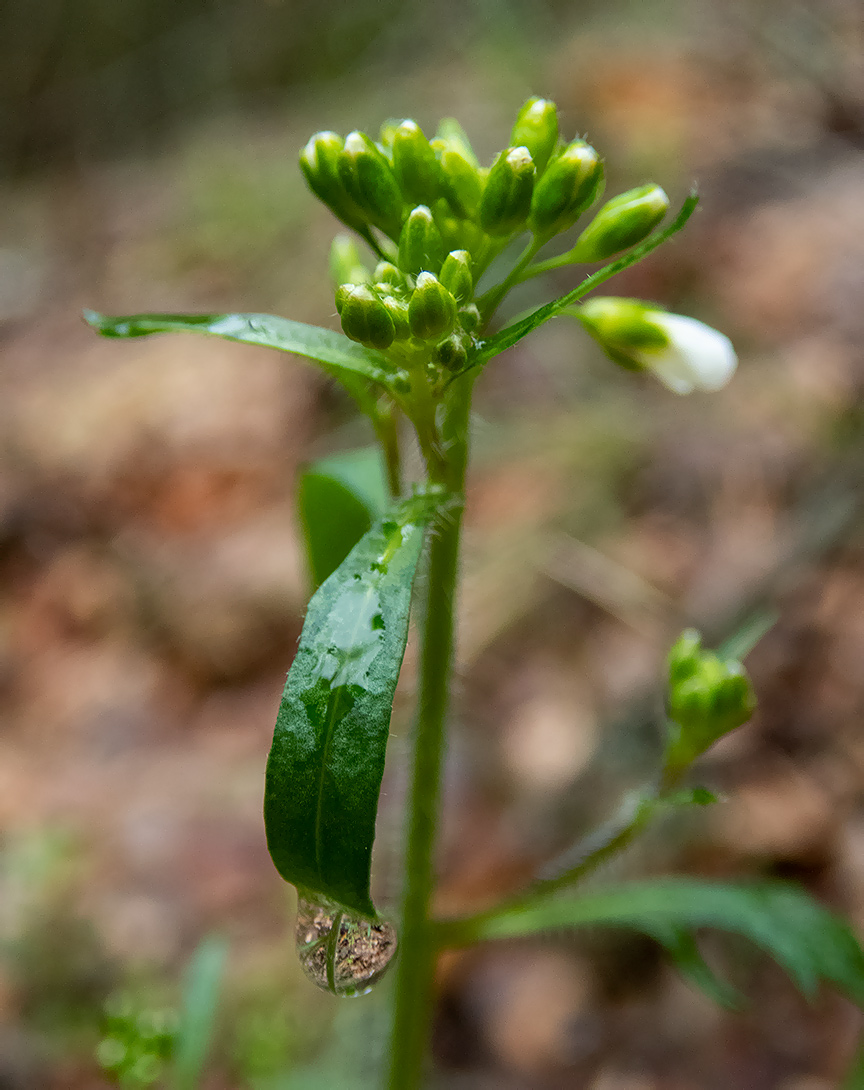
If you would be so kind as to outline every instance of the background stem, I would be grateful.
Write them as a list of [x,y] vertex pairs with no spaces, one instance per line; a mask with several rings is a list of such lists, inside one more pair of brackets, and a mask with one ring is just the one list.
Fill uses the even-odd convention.
[[389,496],[393,500],[399,499],[402,492],[402,474],[397,411],[394,406],[388,405],[383,407],[379,404],[377,413],[373,419],[373,425],[384,455]]
[[455,498],[432,528],[423,622],[417,719],[415,724],[412,779],[404,866],[405,880],[401,920],[390,1047],[389,1090],[417,1090],[422,1084],[432,1011],[435,944],[429,915],[435,880],[435,853],[442,765],[454,643],[454,611],[464,487],[467,458],[471,384],[467,379],[452,384],[441,435],[441,459],[429,460],[429,483],[443,485]]

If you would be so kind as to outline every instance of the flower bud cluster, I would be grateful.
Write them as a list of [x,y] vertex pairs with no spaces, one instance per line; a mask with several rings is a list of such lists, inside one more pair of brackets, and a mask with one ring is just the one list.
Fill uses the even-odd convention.
[[[433,360],[444,367],[458,369],[465,363],[473,334],[479,326],[479,313],[472,301],[474,288],[470,254],[463,249],[446,253],[428,208],[418,205],[407,219],[400,240],[396,263],[384,260],[362,278],[356,274],[340,283],[336,291],[336,304],[343,330],[353,340],[382,351],[391,350],[403,363],[415,356]],[[337,240],[339,248],[345,247],[344,241]]]
[[[569,228],[600,196],[604,183],[604,165],[594,148],[581,138],[567,142],[560,137],[555,103],[532,97],[519,110],[508,144],[487,168],[481,166],[463,129],[452,118],[443,120],[431,141],[413,119],[385,123],[376,140],[357,130],[344,138],[333,132],[320,132],[310,139],[300,155],[300,164],[310,188],[346,226],[358,232],[383,260],[375,270],[365,269],[357,251],[344,239],[336,240],[330,265],[337,285],[337,307],[346,336],[409,362],[416,356],[458,369],[481,323],[474,301],[474,286],[489,264],[514,236],[530,230],[538,247]],[[646,186],[609,201],[577,240],[578,260],[598,261],[640,241],[664,215],[669,203],[659,186]]]
[[754,713],[756,702],[751,683],[740,662],[724,660],[716,653],[702,649],[700,634],[691,629],[684,632],[670,651],[668,659],[669,680],[668,707],[670,734],[667,746],[666,765],[671,770],[683,769],[723,736],[745,723]]

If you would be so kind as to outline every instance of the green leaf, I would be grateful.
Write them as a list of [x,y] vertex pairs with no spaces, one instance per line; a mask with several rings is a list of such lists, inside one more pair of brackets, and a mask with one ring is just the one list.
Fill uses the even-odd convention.
[[576,927],[607,926],[631,928],[654,936],[673,936],[702,927],[716,928],[744,936],[770,954],[788,973],[806,997],[813,997],[821,979],[832,983],[864,1006],[864,953],[846,923],[793,886],[777,883],[730,885],[671,877],[627,884],[575,898],[549,897],[516,907],[494,910],[472,919],[441,923],[442,942],[452,946],[479,940],[502,939]]
[[366,916],[376,915],[369,893],[372,844],[393,699],[406,643],[412,587],[427,522],[434,511],[435,496],[421,494],[399,505],[373,526],[312,598],[281,703],[267,767],[264,810],[269,850],[279,873],[309,897],[325,899]]
[[669,927],[646,927],[646,932],[664,947],[681,974],[710,998],[719,1005],[731,1010],[741,1009],[745,1004],[744,997],[732,986],[718,977],[704,959],[693,935],[685,929],[673,925]]
[[387,504],[387,489],[381,452],[377,445],[323,458],[306,467],[301,474],[297,498],[300,520],[303,528],[310,574],[316,589],[338,567],[376,519],[382,515]]
[[212,1041],[227,953],[227,945],[224,939],[211,935],[202,940],[194,953],[186,974],[171,1085],[174,1090],[195,1090],[201,1078]]
[[481,344],[466,370],[481,367],[490,359],[511,347],[543,323],[557,316],[592,290],[615,275],[638,262],[684,227],[698,204],[698,195],[693,191],[685,201],[675,220],[666,228],[657,230],[627,254],[591,274],[574,289],[562,297],[540,307],[519,321],[514,323]]
[[107,337],[130,338],[150,335],[155,333],[196,332],[220,337],[228,340],[278,349],[311,359],[320,365],[335,378],[343,382],[352,394],[356,396],[357,379],[369,380],[390,389],[396,376],[379,353],[350,340],[341,333],[276,316],[261,314],[142,314],[127,316],[107,316],[85,309],[84,318],[98,332]]
[[717,656],[726,661],[736,661],[741,662],[776,624],[779,618],[777,610],[763,608],[756,611],[746,618],[738,629],[725,640],[717,649]]

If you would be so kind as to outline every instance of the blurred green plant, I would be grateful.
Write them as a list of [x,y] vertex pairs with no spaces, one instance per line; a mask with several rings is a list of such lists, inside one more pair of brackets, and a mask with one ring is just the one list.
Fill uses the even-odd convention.
[[175,1009],[149,1006],[131,992],[123,991],[111,995],[105,1006],[104,1034],[97,1047],[96,1056],[99,1065],[119,1086],[132,1088],[153,1086],[162,1076],[175,1045],[178,1016]]
[[[732,885],[673,878],[574,895],[569,890],[621,850],[668,808],[712,803],[710,792],[682,784],[694,760],[751,715],[756,701],[741,662],[758,625],[720,654],[703,650],[698,633],[684,633],[669,656],[667,741],[654,780],[626,801],[616,818],[552,862],[519,896],[474,916],[439,921],[432,916],[442,762],[451,689],[454,617],[473,383],[489,361],[555,316],[575,316],[617,365],[653,376],[677,393],[720,389],[733,375],[737,359],[728,338],[700,322],[636,300],[586,295],[654,250],[684,226],[698,203],[692,193],[669,225],[662,227],[670,202],[659,185],[644,185],[608,200],[559,255],[540,260],[541,249],[569,231],[601,197],[604,162],[586,141],[562,139],[554,103],[532,98],[520,110],[508,145],[484,168],[458,122],[446,119],[430,141],[413,120],[385,122],[376,140],[364,133],[317,133],[300,153],[301,168],[311,189],[369,250],[365,257],[351,237],[336,238],[330,261],[342,334],[261,314],[86,316],[99,333],[116,338],[186,330],[293,352],[313,361],[342,384],[373,423],[381,458],[361,453],[312,466],[301,485],[301,509],[313,579],[321,584],[313,595],[280,707],[266,775],[265,816],[268,846],[278,871],[298,888],[297,950],[311,980],[336,995],[362,995],[382,976],[396,952],[397,929],[379,914],[370,896],[371,856],[393,697],[405,650],[415,577],[422,560],[421,643],[411,791],[406,813],[405,880],[385,1083],[392,1090],[415,1090],[424,1082],[436,955],[444,947],[592,925],[631,927],[657,938],[693,982],[723,1003],[734,999],[701,958],[695,933],[706,925],[746,936],[771,953],[807,995],[824,979],[864,1004],[864,955],[847,925],[798,891],[778,885]],[[543,273],[584,263],[602,263],[563,294],[494,333],[496,311],[514,287]],[[406,421],[412,427],[426,467],[424,478],[406,485],[401,454]]]
[[96,1049],[96,1058],[100,1066],[121,1088],[141,1088],[161,1084],[172,1090],[194,1090],[199,1085],[212,1043],[227,952],[226,943],[220,937],[208,936],[199,944],[187,968],[180,1009],[150,1002],[145,997],[127,989],[111,995],[105,1005],[104,1033]]

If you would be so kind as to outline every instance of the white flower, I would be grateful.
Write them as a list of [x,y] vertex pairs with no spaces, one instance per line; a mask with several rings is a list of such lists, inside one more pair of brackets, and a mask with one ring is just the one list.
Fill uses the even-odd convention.
[[721,389],[729,382],[737,367],[737,356],[729,338],[717,330],[693,318],[654,310],[650,316],[651,323],[662,329],[668,338],[668,344],[663,348],[645,347],[638,349],[630,348],[630,353],[672,391],[679,394],[689,394],[695,390],[714,391]]
[[650,371],[673,392],[687,395],[695,390],[716,391],[728,383],[737,367],[737,355],[728,337],[696,319],[667,312],[638,300],[614,297],[595,297],[572,312],[612,359],[626,368]]

